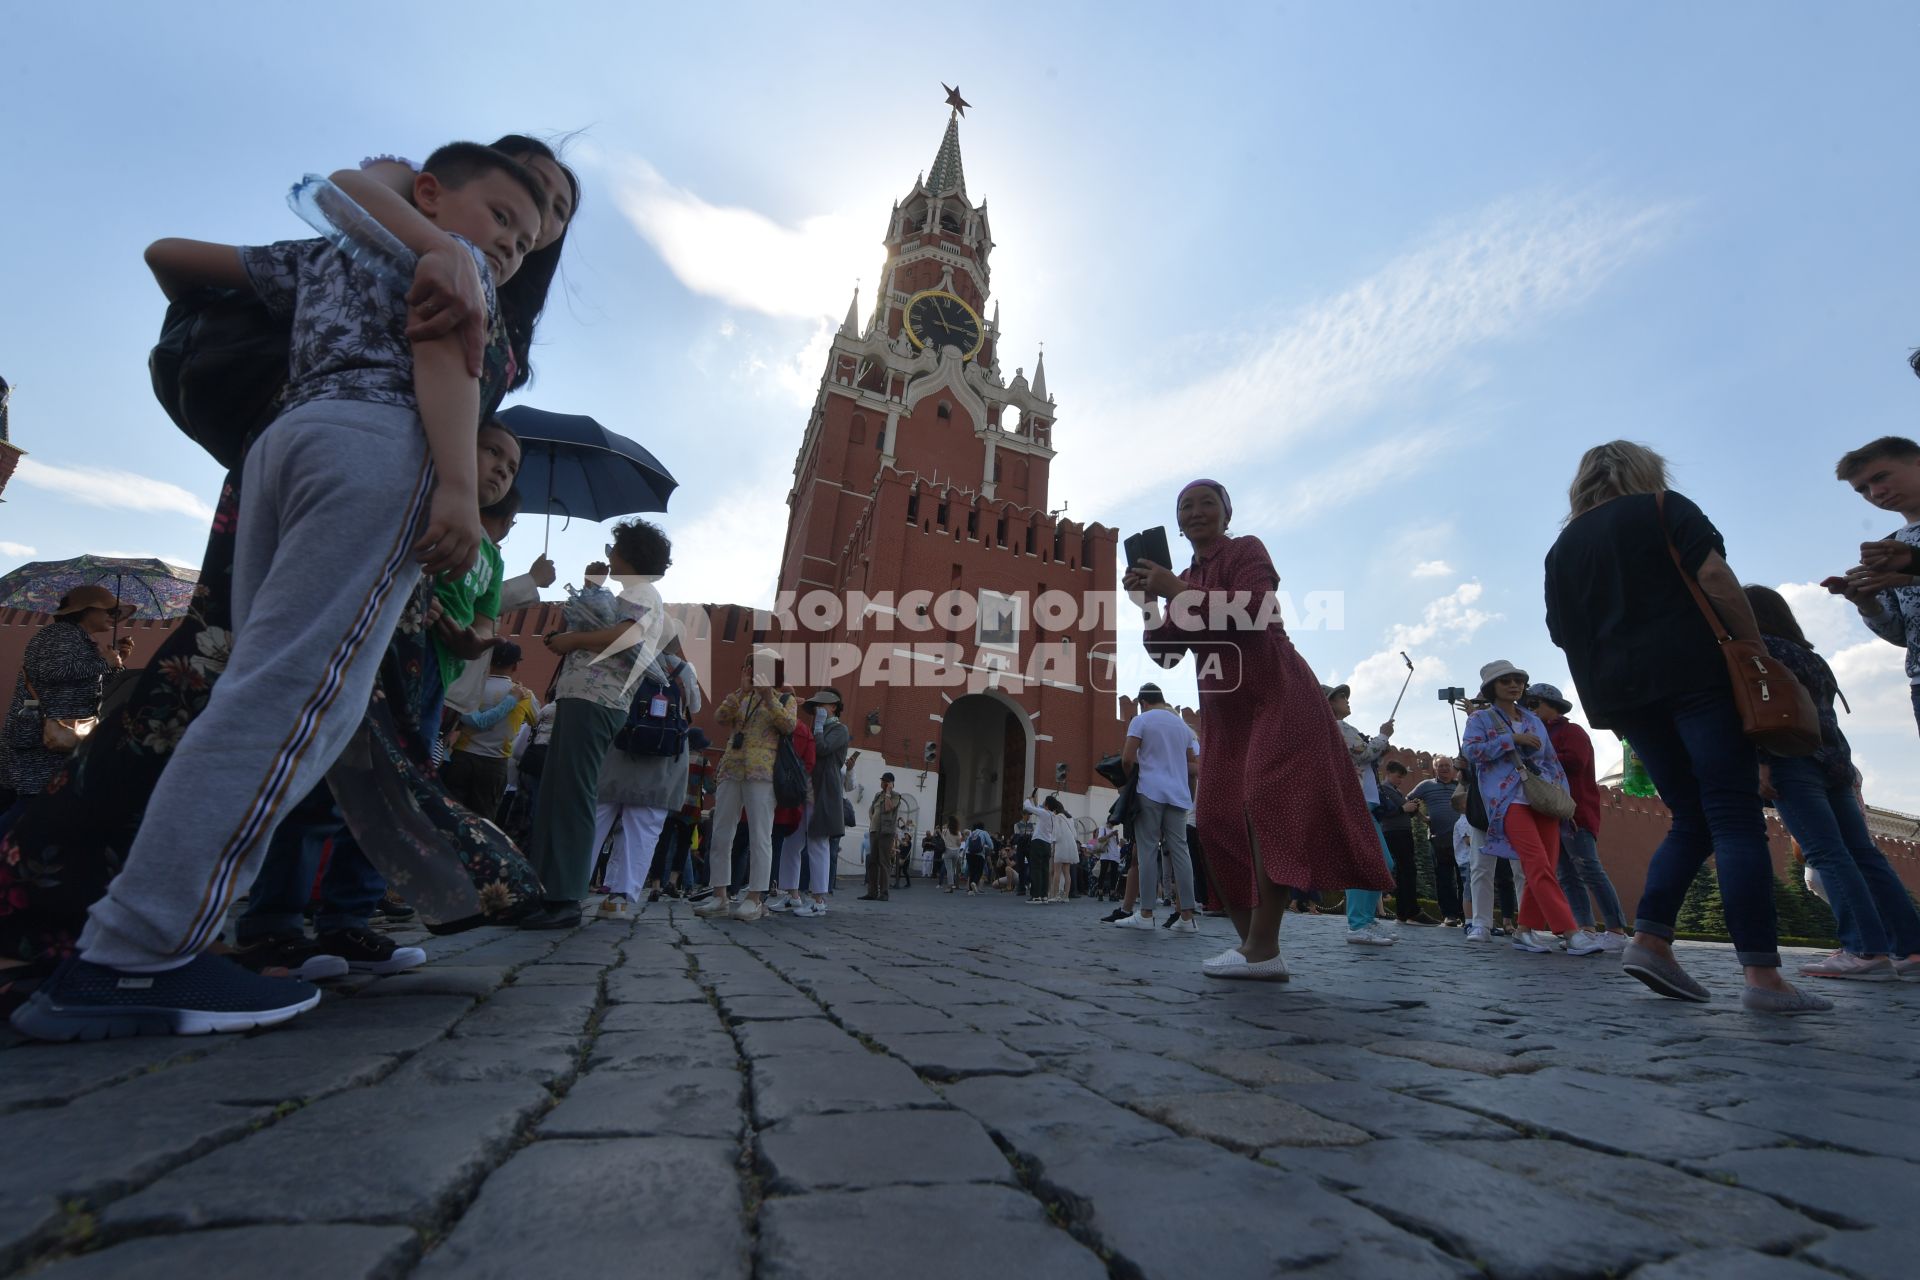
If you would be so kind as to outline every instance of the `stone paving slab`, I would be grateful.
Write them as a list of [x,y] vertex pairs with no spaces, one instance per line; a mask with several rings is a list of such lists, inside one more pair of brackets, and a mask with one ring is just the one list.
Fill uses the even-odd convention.
[[122,1280],[136,1276],[143,1280],[211,1280],[215,1277],[270,1275],[276,1280],[396,1280],[407,1273],[420,1249],[415,1233],[404,1228],[345,1224],[243,1227],[139,1238],[57,1262],[34,1273],[35,1280]]
[[977,1280],[981,1277],[1044,1276],[1052,1280],[1101,1280],[1110,1273],[1096,1254],[1053,1225],[1031,1196],[1010,1188],[972,1185],[955,1187],[892,1187],[857,1193],[833,1192],[769,1200],[759,1211],[758,1280],[846,1280],[850,1257],[858,1256],[857,1274],[876,1277],[911,1276],[918,1280]]
[[1097,925],[1104,903],[1036,910],[1004,897],[904,893],[872,905],[842,895],[823,920],[702,921],[677,901],[556,936],[490,928],[444,938],[393,929],[436,959],[414,974],[331,983],[321,1007],[286,1027],[248,1036],[64,1046],[0,1045],[0,1126],[19,1158],[0,1168],[0,1273],[56,1277],[245,1275],[264,1256],[285,1276],[357,1277],[672,1274],[1177,1277],[1534,1276],[1906,1278],[1920,1247],[1911,1189],[1920,1179],[1920,988],[1846,989],[1832,1014],[1783,1022],[1744,1014],[1729,951],[1683,943],[1687,963],[1715,995],[1707,1007],[1659,1001],[1607,961],[1578,962],[1465,945],[1455,929],[1404,930],[1394,949],[1346,948],[1337,918],[1289,918],[1283,942],[1296,978],[1281,988],[1206,981],[1197,963],[1227,945],[1225,922],[1206,919],[1200,937],[1120,933]]
[[886,1186],[936,1183],[1013,1182],[1010,1165],[977,1121],[956,1111],[914,1110],[803,1116],[782,1121],[760,1133],[759,1152],[771,1188],[777,1191],[860,1190]]
[[742,1208],[735,1143],[678,1138],[649,1138],[594,1141],[540,1141],[520,1151],[494,1172],[456,1227],[413,1274],[425,1280],[523,1280],[537,1276],[570,1277],[670,1274],[713,1280],[743,1280],[749,1273],[747,1242],[736,1228]]

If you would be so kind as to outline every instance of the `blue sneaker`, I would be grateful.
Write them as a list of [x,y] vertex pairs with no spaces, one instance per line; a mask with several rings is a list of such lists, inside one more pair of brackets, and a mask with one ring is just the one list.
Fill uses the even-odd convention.
[[51,1041],[94,1040],[133,1035],[185,1035],[245,1030],[277,1024],[317,1005],[321,994],[308,982],[257,975],[226,956],[203,953],[185,966],[153,974],[128,973],[70,957],[10,1018],[15,1029],[32,1038]]

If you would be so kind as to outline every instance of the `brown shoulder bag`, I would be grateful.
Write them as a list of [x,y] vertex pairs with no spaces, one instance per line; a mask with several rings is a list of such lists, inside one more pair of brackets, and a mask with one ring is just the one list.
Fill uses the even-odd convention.
[[1730,677],[1733,696],[1745,735],[1755,747],[1778,756],[1807,756],[1821,745],[1820,723],[1810,695],[1797,678],[1775,661],[1763,644],[1733,638],[1693,575],[1685,570],[1664,516],[1664,493],[1657,493],[1656,506],[1669,554],[1715,637]]

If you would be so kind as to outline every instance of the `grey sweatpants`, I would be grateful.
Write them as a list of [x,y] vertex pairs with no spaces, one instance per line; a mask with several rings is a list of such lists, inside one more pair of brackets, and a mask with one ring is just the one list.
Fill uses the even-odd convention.
[[1135,819],[1136,863],[1139,869],[1137,909],[1150,914],[1159,893],[1161,855],[1165,855],[1172,865],[1179,911],[1191,911],[1195,905],[1192,862],[1187,840],[1188,809],[1139,797]]
[[[187,728],[159,779],[123,868],[93,907],[79,944],[83,958],[106,966],[154,971],[186,964],[217,938],[235,892],[253,882],[274,830],[291,805],[309,792],[344,748],[365,715],[382,656],[419,574],[409,548],[433,484],[422,428],[413,410],[351,401],[316,401],[288,411],[261,436],[246,458],[236,537],[230,652],[204,711]],[[210,630],[201,641],[204,652],[224,638]]]

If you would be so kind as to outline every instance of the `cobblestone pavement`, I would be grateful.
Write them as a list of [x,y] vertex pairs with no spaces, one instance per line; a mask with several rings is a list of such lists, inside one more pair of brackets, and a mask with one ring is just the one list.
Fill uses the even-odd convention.
[[1920,985],[1827,984],[1836,1012],[1788,1022],[1743,1014],[1729,950],[1690,946],[1686,959],[1717,996],[1710,1007],[1663,1002],[1619,974],[1613,959],[1524,955],[1443,929],[1407,929],[1393,949],[1347,947],[1338,919],[1291,917],[1283,939],[1296,976],[1288,987],[1206,981],[1197,965],[1232,941],[1224,920],[1188,937],[1098,927],[1104,903],[1037,906],[916,887],[873,905],[841,892],[827,918],[712,924],[664,902],[630,924],[594,923],[567,935],[489,929],[424,941],[434,963],[409,975],[347,983],[295,1024],[253,1036],[7,1047],[1,1060],[0,1272],[47,1277],[532,1277],[1154,1276],[1633,1277],[1643,1280],[1915,1275]]

